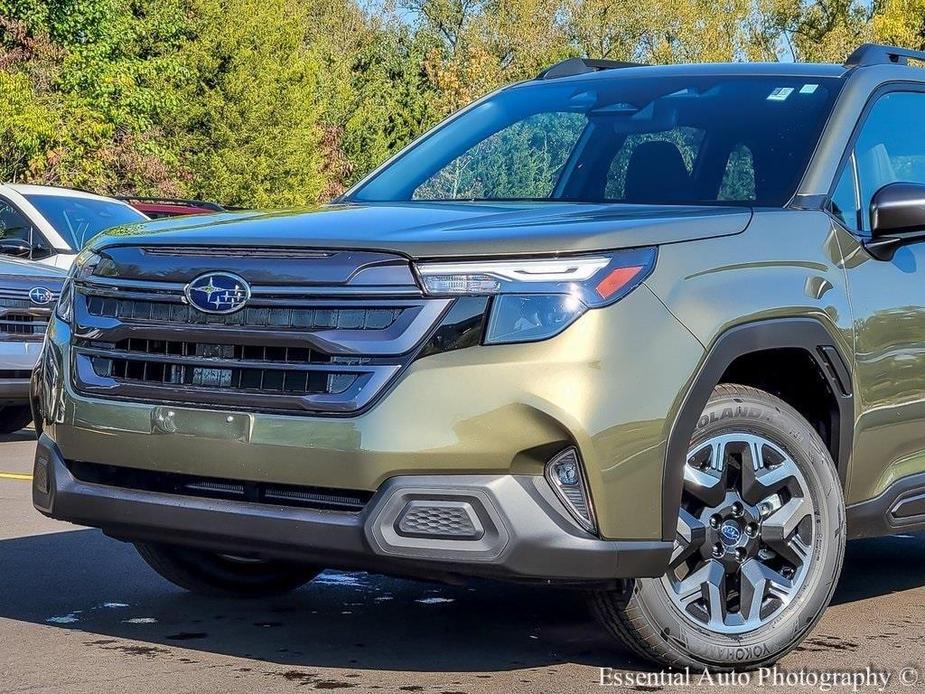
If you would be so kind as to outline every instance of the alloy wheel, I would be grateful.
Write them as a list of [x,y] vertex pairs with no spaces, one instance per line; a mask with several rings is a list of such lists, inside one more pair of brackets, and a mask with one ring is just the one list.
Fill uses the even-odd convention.
[[805,478],[792,457],[776,444],[760,434],[743,432],[718,435],[692,446],[684,469],[684,488],[674,549],[668,573],[661,579],[672,602],[685,617],[699,627],[725,634],[750,632],[773,620],[793,601],[805,579],[812,559],[814,506]]

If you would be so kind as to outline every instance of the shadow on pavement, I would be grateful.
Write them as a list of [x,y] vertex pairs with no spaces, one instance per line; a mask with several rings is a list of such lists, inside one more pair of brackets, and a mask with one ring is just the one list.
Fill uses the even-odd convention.
[[[358,573],[325,572],[312,584],[281,598],[238,601],[192,596],[163,581],[144,564],[131,546],[107,538],[94,529],[0,540],[0,566],[6,579],[0,598],[0,617],[84,632],[83,644],[147,657],[170,656],[168,645],[295,666],[414,671],[499,671],[573,663],[634,669],[650,667],[632,658],[601,633],[586,608],[582,592],[481,582],[462,587],[408,581]],[[120,643],[115,637],[135,640],[149,645]]]
[[[84,632],[83,645],[145,657],[171,657],[170,646],[248,658],[284,666],[417,671],[497,672],[570,663],[638,669],[651,667],[632,658],[603,635],[587,611],[581,592],[478,581],[467,587],[444,586],[356,573],[325,572],[312,584],[282,598],[239,601],[197,597],[170,586],[146,567],[130,545],[110,540],[94,529],[0,540],[0,565],[5,579],[0,604],[0,617]],[[850,542],[842,580],[832,604],[843,604],[925,585],[925,536],[914,536]]]
[[842,577],[832,602],[833,605],[844,604],[925,586],[925,535],[903,535],[891,537],[852,541],[848,543]]
[[11,442],[24,442],[35,441],[37,437],[34,430],[30,428],[9,434],[0,434],[0,443]]

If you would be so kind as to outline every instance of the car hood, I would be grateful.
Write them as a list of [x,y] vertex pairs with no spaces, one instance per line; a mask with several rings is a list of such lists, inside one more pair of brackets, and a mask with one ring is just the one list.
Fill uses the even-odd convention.
[[18,286],[24,284],[43,285],[58,292],[67,275],[67,270],[33,261],[15,259],[0,256],[0,288],[14,284]]
[[186,218],[157,220],[106,231],[91,244],[96,250],[119,245],[174,246],[261,246],[388,251],[416,258],[495,256],[591,251],[663,244],[742,233],[753,215],[750,209],[738,207],[697,207],[549,202],[527,203],[408,203],[331,205],[308,211],[226,213]]

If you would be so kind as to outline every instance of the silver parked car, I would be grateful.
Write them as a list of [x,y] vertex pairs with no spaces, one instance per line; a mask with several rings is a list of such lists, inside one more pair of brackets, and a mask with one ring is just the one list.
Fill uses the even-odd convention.
[[29,403],[29,388],[31,373],[39,354],[50,314],[58,298],[66,273],[61,269],[32,262],[0,257],[0,434],[11,433],[25,427],[32,418]]

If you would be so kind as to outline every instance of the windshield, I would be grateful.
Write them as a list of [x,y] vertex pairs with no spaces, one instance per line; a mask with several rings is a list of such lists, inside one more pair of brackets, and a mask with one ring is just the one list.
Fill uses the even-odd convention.
[[364,182],[346,199],[350,201],[545,200],[655,204],[690,204],[782,206],[791,198],[817,141],[841,82],[835,78],[787,76],[683,76],[601,78],[532,83],[499,92],[434,130]]
[[48,194],[26,194],[26,198],[54,228],[74,251],[80,251],[87,242],[100,232],[115,226],[147,220],[143,214],[124,204],[113,201],[79,197]]

